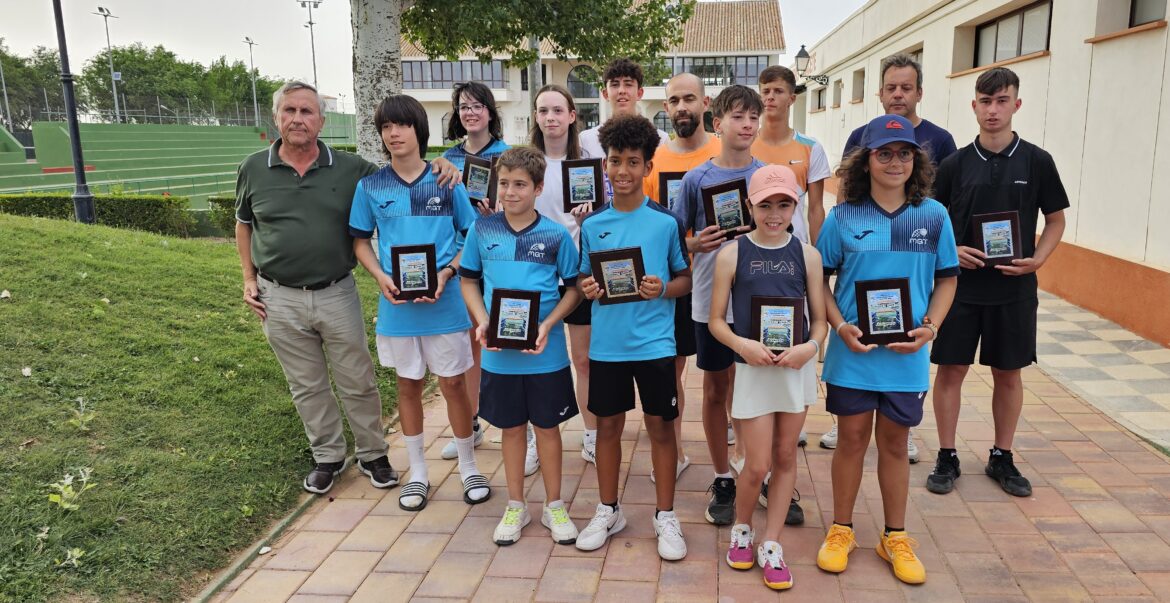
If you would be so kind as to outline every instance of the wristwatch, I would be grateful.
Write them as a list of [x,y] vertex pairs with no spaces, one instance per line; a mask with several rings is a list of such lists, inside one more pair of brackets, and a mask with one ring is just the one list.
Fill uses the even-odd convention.
[[932,340],[937,338],[938,332],[938,328],[927,314],[922,320],[922,326],[929,328],[932,332]]
[[445,265],[441,270],[451,269],[453,274],[452,273],[452,278],[458,275],[458,269],[454,267],[450,262],[449,264]]

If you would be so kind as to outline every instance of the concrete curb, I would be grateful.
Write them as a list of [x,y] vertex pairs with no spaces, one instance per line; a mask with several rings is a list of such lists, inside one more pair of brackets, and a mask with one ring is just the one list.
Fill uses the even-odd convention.
[[[290,513],[281,519],[258,541],[252,545],[216,576],[211,583],[190,599],[190,603],[208,603],[227,585],[232,581],[258,557],[260,549],[278,540],[291,525],[317,501],[329,497],[305,493]],[[428,399],[437,389],[437,381],[432,380],[423,391],[423,400]],[[386,424],[387,428],[396,427],[401,419],[396,411]],[[348,461],[351,465],[357,462],[355,457],[349,457]]]

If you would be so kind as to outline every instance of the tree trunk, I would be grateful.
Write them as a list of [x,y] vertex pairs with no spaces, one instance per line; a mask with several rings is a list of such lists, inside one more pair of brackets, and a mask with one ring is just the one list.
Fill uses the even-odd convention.
[[355,109],[357,125],[357,148],[360,155],[373,162],[380,163],[384,162],[380,137],[373,126],[373,112],[381,101],[387,97],[401,92],[402,82],[400,41],[401,37],[401,16],[404,5],[410,0],[350,0],[353,37],[353,65]]
[[[537,91],[544,86],[542,75],[542,60],[539,55],[540,39],[536,36],[529,36],[528,41],[528,48],[537,50],[538,54],[537,60],[526,67],[527,71],[529,84],[527,94],[526,104],[527,112],[527,121],[529,125],[529,133],[534,123],[534,108]],[[525,141],[531,143],[531,137],[526,133]]]

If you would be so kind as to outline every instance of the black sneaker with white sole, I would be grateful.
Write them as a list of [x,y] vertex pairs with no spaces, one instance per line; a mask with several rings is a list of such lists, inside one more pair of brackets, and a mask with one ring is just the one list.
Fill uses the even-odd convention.
[[952,491],[956,480],[961,474],[960,463],[957,454],[945,451],[939,451],[934,470],[927,476],[926,487],[928,491],[938,494],[946,494]]
[[731,478],[721,478],[717,477],[707,491],[712,494],[705,515],[707,521],[715,525],[729,525],[733,523],[735,515],[736,482]]
[[321,463],[317,463],[314,469],[304,478],[303,487],[306,491],[317,494],[323,494],[327,492],[332,488],[336,476],[343,472],[347,465],[347,461],[339,461],[341,462]]
[[1004,491],[1011,495],[1019,497],[1027,497],[1032,495],[1032,488],[1028,479],[1022,476],[1014,464],[1013,455],[1010,451],[999,451],[992,449],[985,472],[990,477],[998,481]]
[[358,460],[358,470],[365,475],[369,477],[372,485],[378,488],[389,488],[399,484],[399,477],[398,472],[394,470],[387,457],[384,455],[368,462]]

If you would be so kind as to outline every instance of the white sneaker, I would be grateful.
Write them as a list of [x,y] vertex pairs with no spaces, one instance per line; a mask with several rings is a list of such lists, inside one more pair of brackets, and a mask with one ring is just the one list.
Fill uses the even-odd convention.
[[596,444],[584,443],[581,452],[582,457],[586,462],[596,464]]
[[577,540],[579,532],[570,518],[562,501],[555,501],[543,508],[541,523],[550,530],[551,538],[558,544],[572,544]]
[[526,506],[514,506],[510,502],[505,509],[503,517],[495,529],[493,535],[494,542],[498,545],[504,546],[513,544],[520,539],[523,528],[530,523],[531,518]]
[[908,434],[907,446],[909,463],[914,464],[918,463],[920,459],[920,454],[918,448],[913,440],[913,433],[912,429]]
[[741,474],[743,468],[745,464],[745,458],[741,457],[737,458],[733,456],[733,457],[729,459],[729,463],[730,467],[734,470],[737,475]]
[[600,548],[605,544],[609,537],[623,529],[627,525],[620,505],[616,511],[611,509],[608,505],[599,503],[594,516],[584,530],[579,533],[575,545],[579,550],[590,551]]
[[681,527],[675,511],[656,513],[656,517],[652,519],[658,542],[658,553],[662,559],[671,561],[683,559],[687,553],[687,547],[681,531]]
[[[676,481],[683,471],[690,466],[691,463],[690,458],[684,455],[677,463],[676,472]],[[652,467],[652,471],[650,475],[650,480],[652,483],[656,483],[655,473]]]
[[[452,460],[458,457],[457,447],[453,438],[444,447],[441,452],[441,458],[445,460]],[[473,429],[473,447],[478,448],[482,443],[484,439],[484,427],[476,420],[474,427],[478,426],[478,429]]]
[[534,437],[530,437],[527,443],[524,471],[524,476],[531,476],[539,469],[540,465],[535,439]]
[[736,437],[732,423],[728,421],[727,430],[727,443],[729,446],[736,444]]
[[838,433],[837,425],[834,423],[830,430],[821,436],[819,446],[826,449],[834,449],[837,447]]
[[799,432],[798,441],[798,446],[803,447],[807,445],[807,432],[803,429]]

